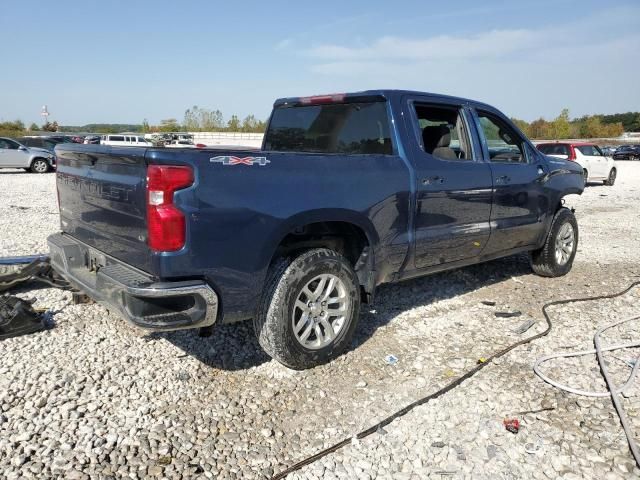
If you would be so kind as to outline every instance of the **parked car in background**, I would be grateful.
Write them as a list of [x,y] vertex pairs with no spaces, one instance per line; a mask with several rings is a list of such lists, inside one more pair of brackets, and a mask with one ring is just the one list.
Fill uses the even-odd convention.
[[617,149],[613,156],[613,160],[640,160],[640,145],[624,145]]
[[90,136],[86,136],[83,141],[83,144],[100,144],[101,138],[101,136],[95,135],[88,135]]
[[64,143],[61,139],[57,138],[42,136],[30,136],[28,137],[20,137],[16,139],[19,143],[28,147],[40,148],[48,151],[54,154],[54,147],[60,143]]
[[615,152],[618,147],[614,146],[600,146],[600,148],[605,155],[605,156],[609,157],[613,157],[613,156]]
[[615,182],[617,173],[617,169],[614,161],[611,157],[607,157],[597,145],[590,143],[571,143],[556,142],[552,143],[542,143],[537,145],[537,149],[546,155],[569,160],[577,163],[582,167],[585,184],[592,181],[603,181],[605,185],[612,186]]
[[0,137],[0,168],[21,168],[36,173],[45,173],[56,168],[56,159],[55,155],[46,149],[26,146],[10,138]]
[[100,144],[104,145],[119,146],[130,146],[149,147],[153,146],[151,142],[147,141],[144,137],[136,135],[115,134],[117,135],[105,135],[101,137]]

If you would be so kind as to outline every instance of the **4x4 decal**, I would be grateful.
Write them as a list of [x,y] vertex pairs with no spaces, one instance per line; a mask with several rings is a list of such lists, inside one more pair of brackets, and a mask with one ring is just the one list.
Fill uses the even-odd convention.
[[220,163],[224,165],[247,165],[251,166],[256,164],[261,166],[265,166],[271,161],[264,157],[251,157],[221,156],[211,157],[210,160],[211,163]]

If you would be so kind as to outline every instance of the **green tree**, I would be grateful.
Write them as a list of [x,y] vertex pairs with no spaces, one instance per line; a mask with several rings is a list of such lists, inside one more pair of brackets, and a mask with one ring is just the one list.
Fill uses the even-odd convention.
[[570,132],[571,130],[569,120],[569,110],[565,108],[561,112],[559,116],[551,122],[550,127],[550,133],[552,138],[557,139],[566,139],[570,137]]
[[237,115],[232,115],[230,119],[227,123],[227,130],[231,132],[240,132],[241,130],[241,124],[240,120]]
[[174,118],[170,118],[168,119],[164,119],[160,121],[159,131],[164,132],[169,132],[180,131],[181,129],[180,125],[178,124],[176,119]]
[[24,124],[23,122],[19,120],[15,120],[15,121],[4,122],[0,122],[0,131],[15,132],[20,132],[24,131]]
[[34,122],[30,125],[29,130],[31,131],[35,131],[39,130],[39,129],[38,125]]
[[243,132],[255,132],[257,129],[259,123],[257,119],[256,119],[254,115],[249,115],[243,120],[241,128],[242,133]]
[[531,135],[530,128],[530,124],[527,122],[523,120],[515,118],[511,118],[512,122],[528,137],[532,136]]
[[149,133],[150,131],[150,126],[148,120],[145,118],[142,123],[142,125],[141,129],[143,133]]
[[57,121],[52,122],[52,123],[47,121],[41,128],[43,131],[52,132],[57,132],[59,127]]
[[193,107],[185,111],[184,120],[184,129],[188,131],[216,131],[224,129],[224,121],[222,113],[220,110],[211,110],[195,106]]

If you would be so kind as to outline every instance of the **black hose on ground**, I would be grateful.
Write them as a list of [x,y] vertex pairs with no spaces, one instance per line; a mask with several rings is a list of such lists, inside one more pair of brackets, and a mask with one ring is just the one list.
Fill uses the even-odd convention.
[[488,357],[485,362],[481,363],[463,375],[439,390],[408,405],[367,429],[317,453],[301,461],[274,475],[271,480],[279,480],[305,466],[309,465],[351,443],[353,438],[360,440],[372,434],[388,425],[398,418],[403,416],[415,408],[441,396],[452,390],[487,366],[494,360],[503,356],[518,347],[548,335],[552,327],[552,321],[546,309],[554,306],[581,302],[610,299],[624,295],[636,286],[640,285],[640,281],[636,281],[620,292],[609,294],[552,301],[543,305],[542,310],[547,326],[544,331],[519,341]]

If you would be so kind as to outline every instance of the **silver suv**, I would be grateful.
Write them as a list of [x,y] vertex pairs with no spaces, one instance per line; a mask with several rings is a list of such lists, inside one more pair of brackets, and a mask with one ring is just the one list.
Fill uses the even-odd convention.
[[42,148],[30,147],[25,146],[12,139],[4,137],[0,137],[0,168],[21,168],[36,173],[44,173],[55,169],[55,154]]

